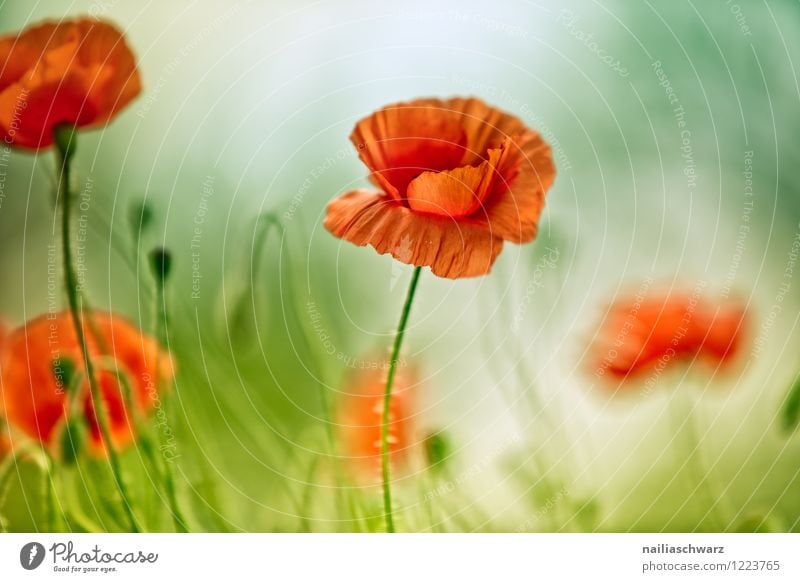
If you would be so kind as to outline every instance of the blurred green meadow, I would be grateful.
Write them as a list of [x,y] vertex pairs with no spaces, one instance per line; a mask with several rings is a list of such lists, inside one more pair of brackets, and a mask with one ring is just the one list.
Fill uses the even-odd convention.
[[[175,470],[177,495],[192,531],[383,531],[380,486],[365,483],[342,448],[338,406],[354,373],[378,365],[390,346],[413,268],[334,238],[321,226],[327,202],[347,190],[367,186],[367,172],[347,138],[357,120],[386,104],[422,96],[474,95],[519,117],[551,145],[557,173],[535,243],[507,246],[487,277],[450,281],[424,270],[402,357],[417,375],[408,466],[394,475],[399,531],[800,531],[800,444],[787,398],[800,371],[796,266],[800,228],[800,84],[794,56],[800,53],[800,8],[796,2],[548,2],[534,3],[306,1],[158,2],[4,0],[0,5],[0,34],[13,33],[36,21],[83,14],[111,20],[122,29],[138,58],[144,91],[108,129],[81,133],[75,165],[76,191],[85,195],[87,232],[85,274],[94,306],[123,314],[154,335],[158,303],[146,253],[161,246],[171,251],[173,266],[166,293],[166,344],[176,363],[175,387],[165,398],[165,419],[151,428],[170,438],[162,454]],[[612,395],[582,363],[609,301],[636,290],[646,280],[738,297],[749,313],[743,351],[733,368],[721,372],[695,361],[669,368],[653,388]],[[14,327],[48,309],[48,245],[56,244],[54,153],[12,153],[0,156],[0,271],[4,283],[0,313]],[[9,531],[127,529],[105,459],[82,456],[73,467],[54,467],[36,450],[18,458],[1,494],[0,512]],[[132,446],[122,456],[137,510],[148,531],[172,531],[167,502],[141,446]]]

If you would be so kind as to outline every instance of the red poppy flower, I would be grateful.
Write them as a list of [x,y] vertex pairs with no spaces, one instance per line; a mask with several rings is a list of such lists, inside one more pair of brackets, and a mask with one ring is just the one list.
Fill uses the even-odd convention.
[[3,423],[2,419],[0,419],[0,462],[12,453],[13,449],[11,441],[7,432],[7,430]]
[[[381,473],[381,445],[383,401],[388,365],[387,361],[384,366],[377,364],[354,374],[339,402],[339,430],[343,446],[343,452],[361,477],[373,481],[379,480]],[[399,367],[396,372],[390,403],[389,434],[389,445],[390,459],[394,468],[400,468],[408,461],[414,440],[412,391],[413,385],[413,373],[408,369]]]
[[674,362],[701,359],[717,365],[727,362],[737,353],[743,340],[746,311],[743,306],[732,300],[713,302],[692,294],[674,293],[645,298],[641,297],[624,299],[611,306],[590,353],[593,371],[599,376],[607,375],[617,379],[656,374]]
[[[29,436],[52,446],[57,437],[57,429],[66,415],[67,395],[72,388],[66,384],[80,374],[83,380],[78,388],[81,408],[87,422],[92,443],[97,450],[102,450],[102,440],[88,384],[85,378],[81,352],[70,313],[63,312],[53,315],[42,315],[9,334],[0,359],[0,404],[8,422]],[[95,340],[88,324],[83,326],[96,369],[100,357],[112,358],[118,368],[129,379],[131,404],[142,411],[151,410],[156,399],[156,378],[160,387],[172,377],[172,364],[168,355],[160,350],[155,340],[144,335],[120,316],[95,313],[92,322],[103,343],[102,349]],[[96,371],[112,438],[117,447],[129,443],[133,436],[131,413],[125,400],[123,384],[119,382],[116,374],[106,368]]]
[[434,274],[451,279],[488,274],[505,241],[521,244],[535,239],[546,192],[554,181],[555,172],[550,149],[539,134],[527,128],[518,118],[491,107],[476,98],[454,98],[449,100],[423,99],[388,106],[358,122],[350,137],[363,161],[371,171],[370,179],[382,191],[353,190],[329,203],[324,224],[331,234],[360,246],[371,245],[381,254],[388,253],[403,263],[419,266],[429,266]]
[[134,56],[126,44],[122,33],[110,23],[84,18],[75,20],[42,23],[16,34],[0,38],[0,132],[6,144],[29,149],[43,148],[52,145],[54,129],[61,123],[83,128],[104,125],[140,93],[141,86]]

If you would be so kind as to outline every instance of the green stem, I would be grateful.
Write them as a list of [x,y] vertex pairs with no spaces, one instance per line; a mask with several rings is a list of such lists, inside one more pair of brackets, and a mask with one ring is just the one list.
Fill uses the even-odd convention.
[[105,409],[102,402],[102,396],[99,385],[95,377],[92,361],[88,349],[81,313],[80,292],[72,256],[70,228],[70,216],[72,197],[70,182],[71,159],[74,154],[76,137],[73,128],[61,126],[55,129],[55,140],[59,156],[59,191],[62,208],[62,244],[65,284],[70,310],[89,383],[92,400],[101,435],[107,449],[112,473],[132,531],[137,533],[141,530],[138,521],[133,512],[118,455],[112,440]]
[[47,451],[43,450],[42,452],[46,460],[45,465],[42,470],[44,480],[43,485],[43,493],[46,497],[46,507],[47,533],[54,533],[58,530],[56,513],[57,511],[57,500],[54,483],[55,474],[54,465]]
[[[164,483],[175,529],[180,533],[188,533],[187,524],[188,523],[181,510],[177,498],[176,493],[174,473],[171,460],[164,459]],[[166,337],[167,319],[165,292],[165,282],[163,277],[156,276],[156,304],[155,308],[156,322],[156,336],[161,347],[167,345]],[[155,369],[155,378],[153,379],[155,392],[159,394],[160,371],[160,355],[156,354]],[[158,439],[163,452],[165,444],[162,430],[158,430]],[[162,409],[166,415],[167,394],[161,400]]]
[[394,533],[395,529],[392,505],[392,499],[390,479],[389,446],[389,431],[390,409],[392,391],[398,360],[408,321],[411,307],[415,294],[421,271],[421,267],[416,267],[413,273],[397,330],[391,356],[384,394],[383,405],[381,435],[381,457],[384,505],[385,520],[387,533]]
[[50,512],[48,516],[48,532],[53,533],[63,530],[63,526],[67,526],[67,531],[69,531],[69,523],[67,520],[67,510],[64,503],[65,494],[60,500],[58,495],[58,491],[64,491],[61,479],[61,472],[57,470],[56,463],[47,450],[43,450],[43,454],[45,461],[45,472],[48,500],[48,508]]

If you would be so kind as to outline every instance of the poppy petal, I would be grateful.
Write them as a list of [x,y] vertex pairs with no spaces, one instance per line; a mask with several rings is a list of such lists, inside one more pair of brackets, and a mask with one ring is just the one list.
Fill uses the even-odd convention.
[[464,221],[457,222],[445,217],[422,213],[416,213],[386,195],[363,190],[355,190],[333,200],[328,206],[325,227],[334,235],[359,246],[372,245],[379,254],[389,253],[401,262],[418,266],[429,266],[434,274],[448,278],[472,277],[487,274],[502,248],[502,241],[482,225]]
[[413,178],[426,171],[440,171],[460,166],[463,158],[467,139],[458,114],[442,109],[442,102],[433,98],[406,103],[400,103],[388,106],[358,122],[350,138],[358,150],[360,158],[372,172],[371,179],[386,193],[399,200],[405,196],[407,186]]
[[[10,333],[2,351],[2,366],[0,370],[0,403],[9,422],[30,436],[50,444],[65,414],[67,388],[55,374],[67,360],[83,375],[82,355],[70,313],[62,312],[38,317]],[[108,356],[129,381],[132,388],[132,405],[142,411],[152,410],[157,401],[156,388],[162,389],[172,376],[173,370],[169,356],[160,350],[156,341],[146,336],[120,316],[93,312],[91,326],[87,325],[86,339],[92,356]],[[115,372],[99,367],[96,372],[103,401],[107,411],[112,438],[117,445],[124,445],[134,438],[131,420],[131,411]],[[103,447],[88,383],[84,380],[80,387],[72,387],[81,391],[82,408],[89,426],[93,451],[100,452]],[[162,381],[157,386],[156,377]]]
[[692,361],[699,357],[721,366],[731,360],[744,340],[743,330],[746,318],[745,307],[735,301],[715,301],[681,292],[667,293],[646,297],[624,298],[611,305],[592,345],[590,359],[596,375],[605,375],[620,380],[652,374],[654,378],[675,361]]
[[467,145],[461,165],[468,164],[473,165],[482,159],[484,152],[490,149],[497,148],[507,139],[522,136],[529,131],[517,117],[490,106],[478,98],[452,98],[441,102],[442,108],[458,113],[460,122],[467,136]]
[[499,148],[489,150],[487,159],[477,166],[466,166],[442,172],[424,172],[413,180],[408,186],[407,195],[408,204],[412,210],[431,213],[443,216],[458,217],[471,215],[479,209],[492,188],[496,175],[495,170],[503,154],[503,150]]
[[510,242],[520,244],[533,240],[537,233],[539,220],[544,207],[546,191],[551,187],[555,177],[555,170],[550,149],[537,133],[530,132],[510,146],[509,154],[498,170],[503,179],[496,181],[496,190],[490,195],[485,204],[486,219],[493,233]]
[[133,54],[125,43],[123,34],[111,24],[102,21],[81,19],[56,23],[47,22],[16,35],[0,38],[0,59],[3,63],[0,79],[0,135],[7,143],[20,148],[37,149],[52,145],[54,128],[62,123],[80,127],[90,127],[106,123],[139,94],[141,85]]

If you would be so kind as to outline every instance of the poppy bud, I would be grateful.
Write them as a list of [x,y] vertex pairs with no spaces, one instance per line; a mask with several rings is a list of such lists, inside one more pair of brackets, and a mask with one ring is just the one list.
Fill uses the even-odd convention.
[[64,357],[60,357],[52,360],[52,369],[56,382],[57,387],[61,389],[65,392],[69,392],[74,384],[76,368],[74,363],[70,358]]
[[789,391],[784,401],[782,413],[782,427],[784,431],[789,432],[793,431],[797,425],[800,418],[800,376],[798,376]]
[[61,449],[61,458],[66,465],[70,465],[74,464],[80,453],[86,440],[86,427],[79,417],[66,420],[60,441]]
[[74,156],[77,146],[74,126],[63,124],[56,127],[54,131],[54,140],[63,160],[68,161]]
[[147,201],[143,199],[131,205],[129,218],[131,231],[135,240],[138,240],[141,234],[147,230],[153,221],[154,214],[151,206]]
[[430,468],[436,471],[440,471],[444,469],[451,453],[451,449],[449,439],[441,432],[436,432],[429,435],[424,441],[424,446],[427,462]]
[[171,270],[172,259],[171,254],[168,250],[162,247],[158,247],[149,253],[150,265],[154,277],[159,285],[163,285],[168,278]]

